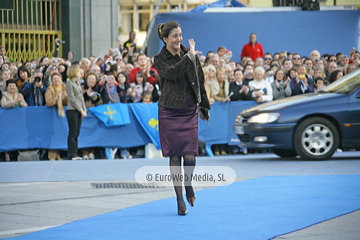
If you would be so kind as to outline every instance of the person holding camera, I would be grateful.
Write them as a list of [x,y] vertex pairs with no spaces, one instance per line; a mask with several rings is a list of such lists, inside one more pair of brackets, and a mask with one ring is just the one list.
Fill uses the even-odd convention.
[[291,96],[292,93],[290,85],[290,77],[287,77],[286,73],[284,69],[278,69],[275,73],[274,77],[274,81],[271,84],[271,85],[273,92],[273,100],[279,99]]
[[44,97],[46,90],[45,81],[43,80],[43,76],[42,72],[38,69],[36,71],[35,69],[33,76],[31,76],[29,80],[24,84],[20,92],[21,92],[29,106],[45,106],[45,95]]
[[305,65],[300,65],[297,70],[297,74],[296,77],[291,79],[290,85],[292,93],[292,96],[299,95],[299,94],[312,93],[314,92],[314,86],[313,81],[311,78],[310,79],[306,73],[307,70]]
[[254,80],[254,69],[253,65],[247,64],[246,64],[244,68],[244,72],[243,85],[245,85],[249,86],[249,83]]
[[129,38],[123,45],[125,49],[127,49],[131,46],[135,52],[136,49],[136,45],[134,41],[135,41],[136,36],[136,32],[134,31],[130,31],[129,34]]
[[120,94],[121,90],[119,86],[119,83],[115,80],[115,76],[112,72],[108,72],[106,75],[101,77],[101,79],[98,84],[98,92],[101,96],[104,105],[105,104],[117,103],[121,102],[120,99]]
[[58,38],[56,38],[55,41],[55,50],[54,57],[58,57],[59,50],[60,46],[60,44],[65,43],[65,41],[63,41]]

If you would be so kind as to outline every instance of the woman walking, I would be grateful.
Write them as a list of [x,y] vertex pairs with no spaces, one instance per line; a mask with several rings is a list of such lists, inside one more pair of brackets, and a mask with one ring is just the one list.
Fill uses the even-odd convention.
[[[192,39],[188,40],[190,49],[182,45],[182,31],[180,26],[176,21],[172,21],[158,25],[158,33],[159,37],[165,44],[160,53],[154,57],[155,67],[159,73],[162,92],[158,104],[158,113],[160,138],[163,155],[170,158],[170,170],[172,175],[178,176],[182,174],[181,165],[181,158],[183,158],[186,182],[185,180],[186,199],[191,206],[194,206],[195,200],[195,194],[191,182],[191,176],[194,170],[196,163],[195,157],[198,153],[198,106],[206,114],[210,107],[204,86],[204,76],[200,62],[196,55],[195,46],[195,41]],[[182,181],[173,180],[174,187],[177,198],[178,215],[186,215],[187,211],[182,192]],[[205,115],[200,114],[201,120],[206,120]]]

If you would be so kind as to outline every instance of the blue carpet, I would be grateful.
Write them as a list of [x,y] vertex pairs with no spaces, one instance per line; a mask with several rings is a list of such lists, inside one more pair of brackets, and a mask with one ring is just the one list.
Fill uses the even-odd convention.
[[339,216],[360,209],[360,175],[334,175],[330,176],[285,176],[263,177],[234,183],[230,186],[213,188],[197,192],[197,199],[195,207],[188,208],[189,212],[187,216],[177,216],[175,198],[165,199],[97,216],[14,238],[15,239],[34,239],[38,240],[59,239],[87,239],[101,240],[122,239],[237,239],[251,240],[256,239],[268,239],[304,228]]

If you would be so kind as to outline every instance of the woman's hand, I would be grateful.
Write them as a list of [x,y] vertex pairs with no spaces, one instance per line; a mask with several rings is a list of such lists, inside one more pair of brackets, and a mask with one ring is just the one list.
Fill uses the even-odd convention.
[[18,94],[15,99],[14,98],[15,103],[20,103],[22,100],[22,95],[20,94]]
[[258,103],[262,103],[263,102],[263,98],[260,96],[256,98],[256,102]]
[[230,101],[230,98],[226,97],[228,98],[223,98],[222,101],[222,103],[225,103]]
[[30,85],[31,84],[34,83],[35,79],[34,75],[33,77],[32,75],[29,80]]
[[[199,115],[200,119],[204,121],[207,121],[203,115]],[[210,117],[210,113],[208,113],[209,119]]]
[[188,41],[190,48],[190,53],[194,55],[195,57],[196,53],[195,46],[196,44],[194,40],[195,39],[189,39]]
[[286,86],[288,82],[291,82],[290,76],[289,78],[288,76],[284,82],[284,86]]
[[85,110],[81,110],[81,113],[82,117],[86,117],[87,116],[87,112]]
[[260,97],[263,95],[263,92],[259,91],[255,91],[255,96]]
[[240,89],[239,92],[240,93],[245,92],[243,93],[247,94],[249,90],[249,86],[245,85],[242,85],[241,91]]
[[149,86],[149,91],[152,92],[153,92],[154,88],[154,87],[151,83]]

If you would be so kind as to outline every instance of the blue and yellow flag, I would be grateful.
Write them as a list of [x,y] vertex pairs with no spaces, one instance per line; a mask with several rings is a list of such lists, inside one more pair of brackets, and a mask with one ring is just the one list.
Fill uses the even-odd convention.
[[155,103],[148,104],[140,103],[135,103],[129,104],[135,116],[139,122],[140,124],[148,135],[157,149],[161,149],[159,133],[158,118],[158,106],[157,102]]
[[130,124],[130,120],[129,111],[127,104],[121,103],[116,103],[112,104],[107,104],[101,105],[94,107],[89,108],[90,111],[93,112],[96,117],[106,125],[104,126],[114,126]]

